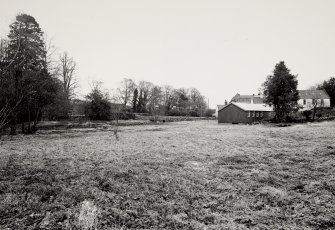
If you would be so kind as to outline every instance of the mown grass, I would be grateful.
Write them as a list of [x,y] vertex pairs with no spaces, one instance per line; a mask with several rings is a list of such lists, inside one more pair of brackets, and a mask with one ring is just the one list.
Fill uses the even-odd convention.
[[113,135],[112,130],[99,130],[94,132],[82,130],[62,132],[44,131],[32,136],[5,137],[0,146],[0,229],[335,229],[335,131],[335,122],[328,122],[296,125],[289,127],[274,127],[263,125],[219,125],[214,121],[197,121],[172,123],[153,126],[122,127],[117,141]]

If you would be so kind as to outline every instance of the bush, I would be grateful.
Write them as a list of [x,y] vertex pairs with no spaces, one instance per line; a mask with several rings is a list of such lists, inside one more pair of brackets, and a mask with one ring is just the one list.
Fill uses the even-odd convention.
[[171,109],[171,110],[167,112],[167,116],[186,116],[188,115],[186,111],[174,109]]
[[85,116],[89,117],[92,120],[109,120],[111,113],[111,103],[108,98],[108,94],[107,93],[103,93],[101,89],[99,84],[96,84],[92,90],[86,97],[87,101],[84,106],[85,110]]
[[115,120],[117,119],[122,120],[126,120],[135,119],[135,114],[133,113],[124,113],[120,112],[118,113],[111,113],[111,120]]
[[306,119],[306,120],[310,120],[311,119],[312,111],[310,110],[306,110],[302,112],[304,113],[303,114]]
[[206,109],[205,114],[206,117],[212,117],[214,115],[215,111],[215,109]]
[[189,116],[196,117],[200,117],[200,115],[198,111],[192,110],[189,112]]
[[101,100],[99,101],[90,101],[86,103],[85,110],[85,116],[92,120],[109,120],[111,114],[110,109],[110,102],[105,100]]

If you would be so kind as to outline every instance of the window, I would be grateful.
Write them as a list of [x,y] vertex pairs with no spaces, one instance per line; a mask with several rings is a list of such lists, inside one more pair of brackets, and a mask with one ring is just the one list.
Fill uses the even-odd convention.
[[260,117],[263,117],[263,112],[260,112]]
[[248,117],[250,117],[250,110],[248,113]]
[[255,117],[255,112],[252,112],[252,117]]
[[321,106],[324,106],[324,99],[321,99]]
[[303,105],[306,105],[306,99],[303,99]]
[[256,117],[259,117],[259,112],[256,112]]

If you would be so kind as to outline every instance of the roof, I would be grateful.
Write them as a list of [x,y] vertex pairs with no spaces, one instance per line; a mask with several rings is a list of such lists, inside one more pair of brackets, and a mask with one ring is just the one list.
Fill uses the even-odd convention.
[[260,98],[263,96],[261,95],[257,95],[253,94],[255,95],[238,95],[239,98]]
[[217,105],[218,110],[220,110],[226,106],[228,105]]
[[299,98],[302,99],[331,99],[325,90],[298,90],[299,94]]
[[[273,110],[273,108],[265,104],[254,104],[240,103],[232,102],[228,105],[232,104],[236,106],[245,111],[255,111],[272,112]],[[222,107],[219,111],[223,109]],[[224,108],[226,108],[225,106]]]
[[231,102],[237,102],[241,101],[245,102],[245,100],[249,100],[251,103],[251,101],[258,103],[263,103],[263,95],[254,94],[252,95],[241,95],[237,93],[231,100]]

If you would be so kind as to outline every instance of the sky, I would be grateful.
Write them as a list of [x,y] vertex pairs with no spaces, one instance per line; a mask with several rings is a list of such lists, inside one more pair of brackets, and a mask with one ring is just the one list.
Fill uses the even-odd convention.
[[197,88],[206,98],[211,108],[230,100],[236,93],[245,94],[256,94],[268,75],[271,75],[276,64],[283,60],[293,75],[298,75],[298,89],[306,89],[335,75],[335,0],[179,0],[59,0],[55,1],[37,0],[0,0],[0,37],[5,38],[9,32],[9,27],[18,13],[25,13],[34,17],[57,50],[56,56],[65,51],[77,62],[77,76],[79,83],[79,96],[87,94],[93,81],[102,81],[106,89],[115,89],[123,78],[130,78],[136,81],[144,80],[159,85],[170,85],[176,88]]

